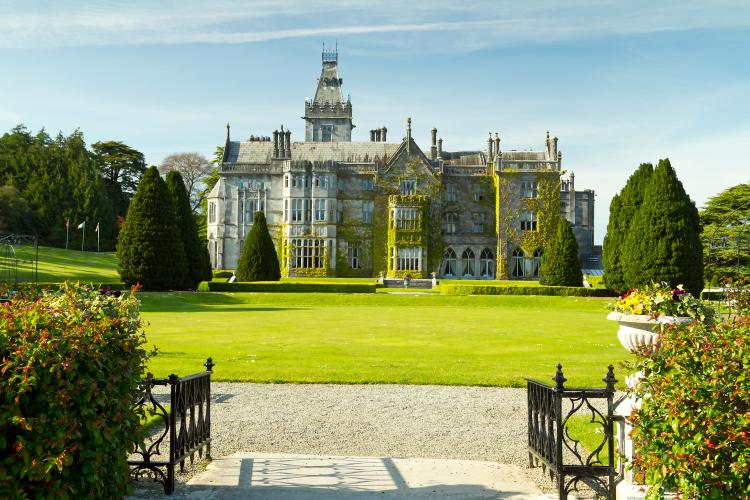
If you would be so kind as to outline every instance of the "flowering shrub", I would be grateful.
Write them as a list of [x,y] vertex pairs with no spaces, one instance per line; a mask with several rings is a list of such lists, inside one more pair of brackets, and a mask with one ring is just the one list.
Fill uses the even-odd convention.
[[714,321],[715,313],[711,307],[693,296],[680,285],[673,289],[665,283],[661,282],[648,285],[641,289],[631,289],[623,295],[614,303],[609,306],[613,311],[625,314],[647,315],[654,319],[660,316],[672,316],[689,317],[710,323]]
[[649,358],[641,358],[637,367],[645,373],[642,382],[630,392],[642,399],[642,407],[633,414],[634,429],[632,435],[636,453],[634,468],[645,471],[646,484],[654,485],[648,496],[659,499],[665,490],[678,490],[687,498],[750,498],[750,316],[713,326],[697,322],[687,327],[669,327],[662,331],[660,350]]
[[138,386],[148,356],[144,349],[145,337],[140,327],[139,302],[132,292],[123,294],[76,285],[63,285],[58,292],[47,291],[38,299],[16,296],[12,303],[0,304],[0,456],[0,498],[107,498],[124,496],[129,486],[126,455],[140,436],[140,419],[131,408],[139,393]]

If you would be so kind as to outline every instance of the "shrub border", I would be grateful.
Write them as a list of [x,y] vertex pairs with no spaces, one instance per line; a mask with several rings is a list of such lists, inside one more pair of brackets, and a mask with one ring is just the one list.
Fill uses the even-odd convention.
[[533,286],[511,285],[507,286],[499,285],[472,285],[450,284],[442,284],[437,287],[440,293],[446,295],[534,295],[557,296],[594,297],[615,297],[618,295],[611,290],[579,287],[553,286]]
[[238,282],[230,283],[213,281],[209,282],[205,281],[200,283],[197,291],[204,292],[249,292],[272,293],[376,293],[376,284],[361,284],[313,283],[262,282]]

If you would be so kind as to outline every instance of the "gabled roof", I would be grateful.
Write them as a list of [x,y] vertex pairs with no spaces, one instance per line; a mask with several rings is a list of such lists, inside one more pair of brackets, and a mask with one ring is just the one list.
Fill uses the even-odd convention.
[[[519,151],[512,150],[508,151],[501,151],[501,156],[504,161],[548,161],[546,152],[542,151]],[[557,160],[556,158],[552,158],[553,161]]]

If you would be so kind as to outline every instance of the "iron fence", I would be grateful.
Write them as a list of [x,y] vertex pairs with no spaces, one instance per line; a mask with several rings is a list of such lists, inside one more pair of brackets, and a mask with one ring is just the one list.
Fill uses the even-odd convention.
[[[185,460],[189,458],[192,464],[196,452],[201,459],[205,450],[205,457],[210,459],[211,443],[210,383],[214,364],[209,357],[205,364],[205,371],[182,377],[173,374],[165,379],[154,379],[150,372],[142,384],[143,393],[134,407],[142,409],[145,415],[160,419],[164,427],[150,443],[139,444],[133,460],[128,460],[131,479],[136,480],[146,476],[163,485],[166,494],[173,493],[175,486],[175,468],[178,463],[180,470],[184,470]],[[170,405],[169,410],[159,403],[151,391],[156,386],[170,386]],[[167,459],[161,459],[162,454],[160,448],[168,438],[169,450]]]
[[[562,366],[558,364],[553,386],[527,378],[528,416],[528,452],[531,467],[542,465],[556,482],[559,499],[566,499],[571,491],[578,491],[581,482],[606,494],[607,498],[614,499],[616,485],[622,477],[622,465],[615,466],[614,422],[619,418],[614,415],[614,389],[616,381],[613,366],[608,367],[604,388],[565,388],[564,383],[568,380],[564,377]],[[592,450],[585,450],[577,439],[570,435],[568,425],[572,417],[580,411],[589,412],[591,424],[602,427],[602,441]],[[601,455],[605,449],[607,453],[603,459]],[[564,401],[569,402],[564,409]]]

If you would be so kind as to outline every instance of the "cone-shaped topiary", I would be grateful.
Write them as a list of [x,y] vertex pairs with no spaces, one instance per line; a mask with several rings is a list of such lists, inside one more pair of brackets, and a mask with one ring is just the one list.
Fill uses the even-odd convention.
[[236,274],[238,281],[278,281],[280,277],[280,270],[278,258],[266,222],[263,212],[256,212],[254,216],[253,225],[243,248],[237,267]]
[[646,188],[653,172],[653,166],[649,163],[644,163],[632,174],[619,194],[614,196],[610,205],[610,215],[606,233],[603,244],[602,255],[604,270],[604,282],[608,288],[620,292],[627,290],[622,267],[622,250],[630,227],[636,211],[641,207]]
[[646,189],[641,208],[635,214],[622,251],[622,263],[626,287],[632,288],[663,281],[672,286],[681,284],[696,297],[703,290],[703,253],[700,237],[699,217],[697,209],[686,193],[668,159],[660,160]]
[[179,172],[173,170],[166,173],[166,185],[171,195],[175,210],[176,224],[179,229],[187,264],[187,273],[185,274],[184,287],[190,289],[195,289],[200,281],[210,280],[210,266],[203,256],[208,252],[203,246],[198,236],[198,229],[190,205],[189,197],[182,177]]
[[155,166],[146,170],[130,203],[128,213],[119,235],[117,244],[118,272],[125,283],[129,285],[139,282],[147,290],[179,289],[183,286],[187,269],[185,255],[179,231],[176,225],[175,212],[170,193]]
[[570,224],[566,219],[562,218],[558,221],[556,232],[545,247],[540,268],[540,285],[582,287],[582,274],[578,257],[578,246]]

